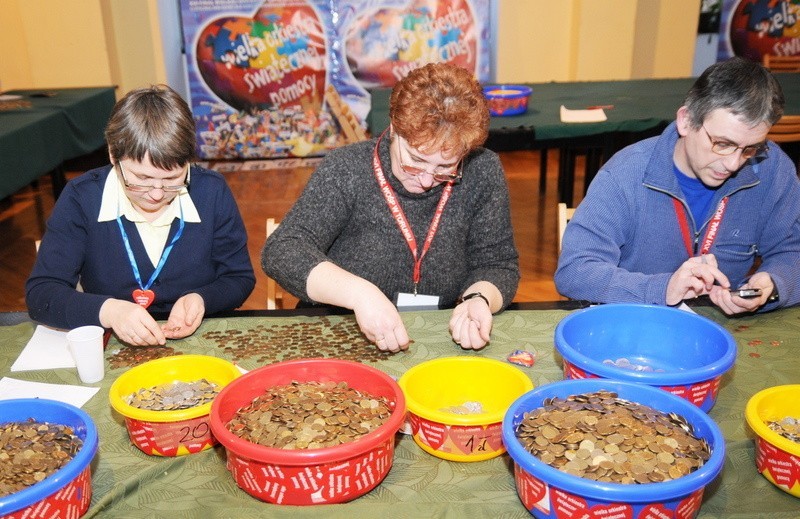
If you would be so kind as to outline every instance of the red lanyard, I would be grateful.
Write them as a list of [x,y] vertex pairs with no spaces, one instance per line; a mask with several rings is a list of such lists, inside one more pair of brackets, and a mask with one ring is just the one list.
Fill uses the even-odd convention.
[[408,245],[414,260],[413,279],[415,296],[421,277],[421,267],[422,261],[428,250],[438,229],[444,209],[450,197],[453,187],[454,181],[449,181],[444,187],[434,215],[431,221],[421,254],[419,253],[415,236],[404,212],[397,199],[396,193],[387,180],[381,166],[378,151],[378,147],[383,137],[385,130],[378,139],[373,152],[373,170],[379,186],[392,215]]
[[[724,197],[719,203],[712,218],[709,223],[699,251],[700,255],[707,254],[716,238],[719,226],[723,218],[728,203],[729,197]],[[694,249],[687,218],[682,203],[677,198],[673,198],[672,201],[685,246],[690,257],[694,256]]]

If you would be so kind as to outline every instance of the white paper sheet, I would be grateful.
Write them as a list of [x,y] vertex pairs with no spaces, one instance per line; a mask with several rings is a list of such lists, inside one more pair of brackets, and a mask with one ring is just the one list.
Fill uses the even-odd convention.
[[26,381],[7,377],[3,377],[0,381],[0,400],[5,400],[23,398],[41,398],[59,401],[73,405],[80,408],[99,391],[100,387],[89,387],[43,383]]
[[11,372],[75,367],[76,365],[67,347],[66,331],[50,328],[38,324],[34,333],[19,356],[11,367]]
[[608,120],[603,108],[589,109],[584,109],[572,110],[568,109],[563,105],[560,106],[560,116],[561,122],[568,123],[577,123],[600,122]]

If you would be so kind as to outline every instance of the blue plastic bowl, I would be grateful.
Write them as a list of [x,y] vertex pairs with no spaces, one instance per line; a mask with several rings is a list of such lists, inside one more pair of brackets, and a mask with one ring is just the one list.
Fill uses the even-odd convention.
[[529,87],[524,85],[498,85],[483,87],[483,91],[488,103],[491,116],[508,116],[521,114],[527,112],[528,99],[533,90]]
[[[635,383],[603,379],[585,379],[560,381],[540,386],[522,396],[513,403],[505,415],[502,426],[502,436],[508,452],[514,463],[515,480],[518,494],[523,504],[535,517],[555,519],[557,506],[595,511],[593,517],[662,517],[656,511],[668,510],[663,516],[676,517],[694,517],[699,510],[704,489],[721,471],[725,458],[725,440],[718,426],[708,415],[684,399],[652,387]],[[594,392],[600,390],[614,391],[621,398],[665,412],[673,412],[682,416],[694,429],[695,436],[706,440],[711,448],[711,457],[700,468],[686,476],[670,481],[646,484],[627,484],[598,482],[565,473],[543,462],[525,450],[514,431],[524,418],[524,414],[542,406],[545,399]],[[576,512],[575,517],[584,516]]]
[[[48,500],[49,516],[55,516],[56,512],[61,511],[63,516],[73,517],[82,515],[88,507],[91,497],[91,489],[90,464],[98,449],[98,436],[96,427],[89,415],[77,407],[61,402],[43,399],[15,399],[0,401],[0,424],[16,422],[24,422],[31,418],[35,421],[68,426],[72,427],[76,435],[83,441],[83,445],[74,458],[55,473],[38,483],[12,494],[0,498],[0,517],[37,505],[42,501]],[[65,492],[60,496],[58,492],[70,485],[75,485],[74,491]],[[62,513],[69,510],[68,514]]]
[[[555,346],[563,358],[564,376],[569,379],[586,378],[607,378],[641,383],[657,387],[687,399],[707,412],[713,407],[718,393],[721,376],[733,366],[736,356],[736,342],[730,333],[718,324],[694,313],[663,306],[627,304],[606,304],[575,311],[560,321],[555,330]],[[634,365],[651,367],[654,371],[640,371],[604,364],[604,360],[617,361],[624,358]]]

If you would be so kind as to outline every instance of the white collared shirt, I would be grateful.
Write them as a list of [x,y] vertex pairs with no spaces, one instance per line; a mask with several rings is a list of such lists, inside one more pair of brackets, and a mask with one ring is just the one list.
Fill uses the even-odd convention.
[[130,221],[135,223],[149,258],[153,266],[157,266],[166,244],[172,222],[175,218],[179,218],[182,212],[184,221],[188,223],[199,223],[201,219],[188,191],[184,189],[170,202],[165,211],[152,222],[148,222],[145,217],[138,212],[125,193],[124,186],[120,183],[116,170],[112,170],[109,174],[105,183],[97,222],[116,220],[117,216],[123,216]]

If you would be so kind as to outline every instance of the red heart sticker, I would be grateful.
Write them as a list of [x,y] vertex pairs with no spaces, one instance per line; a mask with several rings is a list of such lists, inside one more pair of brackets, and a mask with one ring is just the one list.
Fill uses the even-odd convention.
[[445,428],[442,424],[434,423],[419,419],[412,415],[412,428],[416,436],[418,434],[422,442],[428,445],[435,450],[438,450],[444,443],[447,437]]
[[777,485],[787,489],[792,489],[800,480],[800,464],[795,457],[779,449],[765,441],[759,437],[758,440],[756,462],[759,472],[768,471],[770,475]]
[[503,447],[502,440],[502,423],[496,423],[485,427],[481,426],[470,427],[456,426],[449,427],[448,435],[455,447],[463,453],[467,455],[474,454],[484,454],[497,451]]
[[[548,486],[517,465],[515,467],[516,483],[518,488],[518,492],[525,507],[530,511],[535,506],[541,510],[541,505],[537,505],[546,495]],[[543,512],[549,514],[549,509],[544,509]]]
[[637,519],[673,519],[673,512],[665,507],[660,503],[656,504],[649,504],[644,506],[637,517]]
[[679,503],[675,510],[675,515],[676,519],[690,519],[695,517],[699,510],[702,500],[703,492],[703,488],[701,488]]
[[624,503],[611,503],[603,505],[596,505],[590,508],[584,498],[559,490],[555,490],[551,493],[555,515],[559,519],[571,519],[575,518],[588,519],[632,519],[633,515],[633,511],[632,506]]
[[132,294],[134,302],[146,308],[150,306],[154,300],[155,296],[154,292],[151,290],[147,290],[135,289]]

